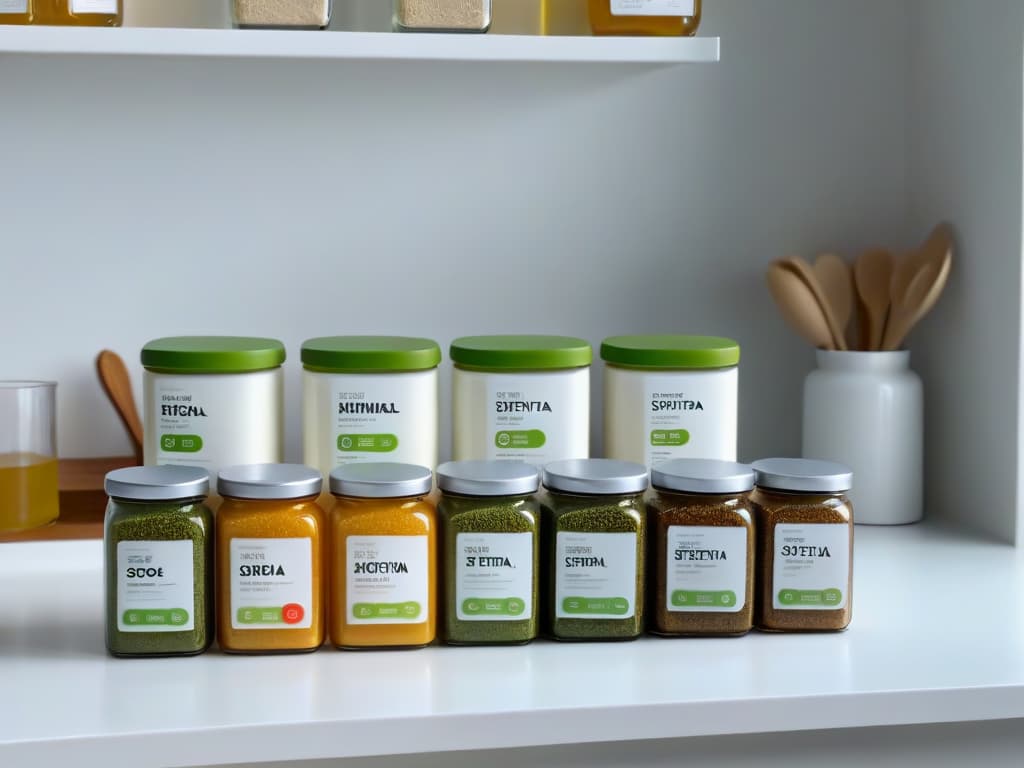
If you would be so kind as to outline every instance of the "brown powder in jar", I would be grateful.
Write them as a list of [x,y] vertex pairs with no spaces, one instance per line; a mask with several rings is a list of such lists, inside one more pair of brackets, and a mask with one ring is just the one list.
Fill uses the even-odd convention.
[[329,0],[234,0],[234,14],[236,23],[240,26],[251,27],[290,27],[323,28],[329,23]]
[[395,11],[395,22],[402,28],[415,30],[486,31],[491,24],[491,0],[398,0]]
[[[668,636],[693,635],[739,636],[748,633],[752,627],[754,598],[754,561],[755,555],[754,524],[748,494],[707,495],[664,491],[659,489],[652,497],[648,505],[649,546],[648,561],[651,565],[649,601],[650,633]],[[668,549],[669,529],[674,526],[693,527],[740,527],[746,529],[746,576],[742,607],[737,611],[686,611],[668,610],[668,572],[672,556]]]
[[[757,585],[754,623],[761,631],[842,631],[849,625],[852,617],[852,582],[853,540],[852,509],[845,495],[786,492],[758,487],[751,495],[755,515],[757,539]],[[846,586],[846,602],[844,608],[832,610],[779,609],[774,607],[775,531],[777,524],[844,524],[849,526],[849,575]]]

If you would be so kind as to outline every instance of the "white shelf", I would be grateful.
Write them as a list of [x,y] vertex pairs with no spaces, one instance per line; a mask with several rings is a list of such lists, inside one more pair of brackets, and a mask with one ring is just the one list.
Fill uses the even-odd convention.
[[720,42],[718,37],[668,38],[598,37],[371,33],[363,32],[138,28],[81,28],[0,26],[0,54],[86,55],[375,60],[619,63],[665,65],[718,62]]
[[214,651],[197,658],[120,660],[107,657],[103,649],[101,543],[0,544],[0,676],[5,704],[0,722],[0,765],[194,765],[342,757],[642,739],[1024,717],[1024,626],[1019,619],[1024,597],[1024,563],[1012,547],[965,540],[920,526],[895,529],[857,529],[854,624],[847,633],[832,635],[751,635],[736,639],[686,640],[644,639],[634,643],[565,645],[547,642],[512,648],[432,648],[420,651],[347,653],[330,649],[299,656],[228,657]]

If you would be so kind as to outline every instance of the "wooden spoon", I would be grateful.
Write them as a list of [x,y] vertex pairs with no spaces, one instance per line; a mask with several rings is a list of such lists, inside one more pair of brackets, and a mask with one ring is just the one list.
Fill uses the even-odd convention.
[[890,289],[894,265],[893,257],[890,252],[882,249],[865,251],[856,258],[853,269],[854,279],[862,315],[866,320],[860,342],[861,348],[865,350],[880,350],[890,303]]
[[952,254],[952,234],[949,225],[945,223],[939,223],[931,232],[922,244],[916,249],[905,255],[894,268],[890,290],[890,296],[893,303],[906,294],[912,281],[928,262],[938,264],[946,254]]
[[845,340],[845,336],[834,313],[823,288],[810,264],[800,257],[793,256],[785,258],[778,262],[798,276],[806,285],[819,307],[832,337],[832,343],[828,348],[833,349],[844,350],[848,348]]
[[785,321],[805,339],[817,348],[834,349],[833,337],[823,312],[813,292],[797,273],[781,262],[775,261],[768,267],[767,278],[769,289]]
[[130,438],[136,460],[141,466],[143,458],[143,429],[133,396],[130,377],[124,362],[118,354],[109,350],[102,350],[96,358],[96,366],[101,385],[115,408]]
[[885,332],[882,348],[887,351],[897,350],[913,327],[932,309],[942,292],[948,279],[952,264],[952,254],[947,249],[943,254],[933,250],[929,259],[922,262],[922,267],[912,279],[903,295],[894,300]]
[[813,264],[813,270],[831,308],[840,332],[845,340],[854,306],[854,296],[853,279],[850,267],[839,255],[829,253],[819,255]]

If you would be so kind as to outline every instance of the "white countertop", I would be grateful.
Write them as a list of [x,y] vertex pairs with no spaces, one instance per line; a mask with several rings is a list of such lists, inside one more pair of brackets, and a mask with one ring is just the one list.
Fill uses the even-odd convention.
[[545,641],[511,648],[437,648],[403,652],[342,652],[330,649],[298,656],[230,657],[215,651],[195,658],[118,660],[104,654],[100,541],[0,545],[0,765],[194,765],[444,751],[602,741],[1024,717],[1024,558],[1017,550],[925,526],[857,529],[853,623],[846,633],[822,635],[751,635],[736,639],[650,639],[618,644],[559,644]]

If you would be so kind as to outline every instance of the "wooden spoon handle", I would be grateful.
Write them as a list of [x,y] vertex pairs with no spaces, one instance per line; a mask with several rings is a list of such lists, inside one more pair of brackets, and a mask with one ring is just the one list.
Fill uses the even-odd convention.
[[102,350],[96,358],[96,365],[101,385],[114,407],[128,433],[136,459],[141,465],[143,454],[143,427],[138,414],[131,387],[131,380],[124,362],[120,356],[109,350]]

